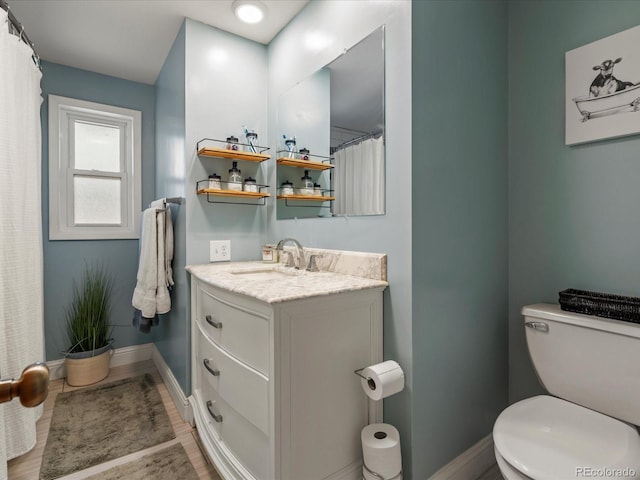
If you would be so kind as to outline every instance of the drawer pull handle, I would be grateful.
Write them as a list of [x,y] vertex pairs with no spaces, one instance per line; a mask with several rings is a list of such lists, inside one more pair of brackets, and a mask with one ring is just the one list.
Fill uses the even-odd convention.
[[209,400],[209,401],[206,402],[206,406],[208,411],[211,416],[217,423],[221,423],[223,419],[222,415],[216,414],[212,411],[212,408],[213,402]]
[[211,315],[206,315],[205,319],[207,323],[208,323],[213,327],[218,329],[222,328],[222,323],[217,321],[215,321],[213,320]]
[[208,359],[204,359],[203,362],[205,368],[214,376],[219,376],[220,374],[220,370],[212,368],[209,365],[210,360]]

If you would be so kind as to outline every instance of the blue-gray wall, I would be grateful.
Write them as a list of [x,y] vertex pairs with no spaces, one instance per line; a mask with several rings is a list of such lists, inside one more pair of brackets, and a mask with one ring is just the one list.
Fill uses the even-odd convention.
[[[156,197],[185,197],[186,182],[185,157],[185,24],[183,23],[156,81]],[[165,362],[169,365],[175,377],[186,394],[190,393],[190,322],[189,311],[190,293],[185,269],[186,261],[186,214],[187,204],[171,205],[174,230],[174,247],[173,276],[175,284],[172,294],[172,310],[167,314],[161,316],[159,325],[152,329],[154,341]]]
[[[161,317],[159,326],[153,330],[152,338],[186,395],[191,393],[190,362],[190,313],[189,278],[185,271],[185,265],[209,262],[209,240],[231,239],[231,256],[233,261],[259,258],[266,228],[264,207],[208,203],[206,197],[195,195],[196,182],[215,172],[225,180],[232,161],[196,156],[196,143],[203,138],[223,139],[232,134],[240,138],[243,124],[266,136],[266,83],[267,71],[265,46],[187,18],[177,36],[156,82],[156,197],[184,196],[184,205],[172,208],[174,222],[175,252],[173,265],[175,285],[172,295],[172,311]],[[239,162],[244,175],[263,180],[262,165],[251,162]]]
[[49,222],[48,155],[48,94],[52,94],[138,110],[142,112],[142,201],[144,206],[150,202],[154,194],[154,156],[155,88],[149,85],[133,82],[43,61],[42,93],[44,100],[41,111],[42,133],[42,201],[44,248],[44,299],[46,360],[62,359],[61,351],[68,349],[65,327],[64,313],[72,294],[72,280],[81,277],[85,263],[103,262],[113,274],[116,280],[113,303],[112,322],[117,325],[114,330],[115,348],[150,342],[150,338],[135,331],[131,324],[132,311],[131,298],[135,286],[138,260],[138,240],[48,241]]
[[[209,259],[209,240],[231,240],[231,261],[260,259],[266,225],[265,206],[208,203],[205,196],[195,194],[196,182],[205,179],[212,173],[220,174],[223,181],[228,180],[228,172],[232,165],[232,160],[212,157],[199,157],[196,153],[196,143],[203,138],[224,139],[232,134],[243,141],[242,125],[255,130],[259,135],[258,144],[263,145],[266,140],[267,120],[267,67],[266,46],[187,18],[186,23],[185,63],[186,67],[185,143],[187,198],[187,263],[192,264],[208,263]],[[251,176],[264,184],[265,163],[239,161],[238,165],[243,177]],[[222,147],[220,143],[208,145],[212,147]]]
[[[407,1],[369,2],[358,0],[313,0],[278,35],[269,45],[269,145],[275,146],[283,133],[277,130],[277,107],[280,96],[300,81],[330,62],[381,26],[385,24],[385,116],[386,182],[386,215],[278,220],[275,201],[268,204],[267,242],[274,243],[285,237],[295,237],[303,246],[334,249],[384,253],[388,255],[388,287],[384,294],[384,358],[397,360],[405,372],[406,383],[403,391],[384,400],[384,421],[398,427],[401,437],[404,474],[406,478],[424,478],[423,472],[412,472],[414,458],[431,446],[414,442],[412,414],[420,405],[413,402],[412,358],[411,251],[411,167],[411,3]],[[316,31],[327,44],[322,48],[314,48],[314,42],[304,41]],[[268,184],[276,186],[276,170],[272,168]]]
[[509,394],[512,402],[542,391],[534,373],[528,356],[520,312],[522,306],[538,302],[557,303],[559,290],[574,288],[638,296],[640,289],[640,256],[637,251],[640,234],[640,190],[637,185],[640,178],[640,137],[636,136],[565,147],[565,81],[564,58],[565,52],[640,24],[640,2],[615,0],[585,1],[518,1],[509,3],[509,312]]
[[413,43],[412,80],[413,147],[412,152],[412,209],[413,389],[413,479],[424,479],[491,432],[496,417],[507,404],[507,22],[507,4],[504,0],[481,1],[414,2],[412,6]]

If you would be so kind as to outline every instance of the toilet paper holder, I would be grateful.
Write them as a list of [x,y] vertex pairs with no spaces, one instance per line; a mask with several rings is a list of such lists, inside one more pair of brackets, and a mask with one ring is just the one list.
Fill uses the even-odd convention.
[[375,382],[373,381],[371,377],[368,377],[361,374],[361,372],[367,367],[363,367],[354,371],[355,374],[363,379],[367,381],[368,386],[373,390],[377,389],[376,388]]

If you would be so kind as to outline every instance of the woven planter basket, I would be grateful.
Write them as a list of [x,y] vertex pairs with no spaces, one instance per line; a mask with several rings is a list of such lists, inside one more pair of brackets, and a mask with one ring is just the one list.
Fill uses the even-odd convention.
[[68,354],[65,361],[67,372],[67,383],[71,386],[84,386],[94,384],[105,378],[109,375],[110,365],[110,360],[113,353],[112,344],[111,343],[93,352],[82,352],[75,354]]

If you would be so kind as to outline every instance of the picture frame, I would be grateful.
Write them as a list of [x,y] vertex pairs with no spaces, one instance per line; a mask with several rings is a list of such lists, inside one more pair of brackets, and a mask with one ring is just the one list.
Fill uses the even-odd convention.
[[565,107],[565,145],[572,145],[636,134],[640,132],[640,48],[640,25],[566,52],[565,57],[566,86]]

